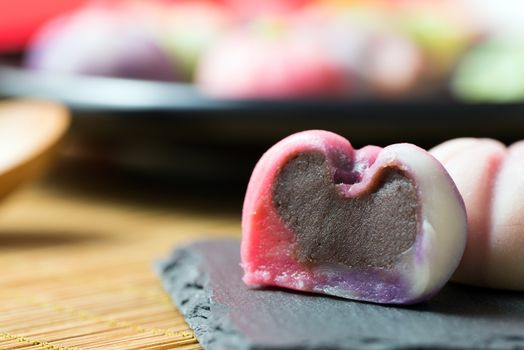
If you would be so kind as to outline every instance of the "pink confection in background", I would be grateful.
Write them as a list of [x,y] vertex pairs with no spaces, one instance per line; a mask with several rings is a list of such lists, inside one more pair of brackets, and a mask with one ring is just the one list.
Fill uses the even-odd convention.
[[371,6],[367,7],[350,9],[342,6],[338,12],[333,4],[320,2],[307,7],[293,19],[303,35],[313,41],[322,42],[328,55],[344,68],[345,73],[351,78],[353,91],[352,95],[364,95],[374,94],[388,98],[416,94],[416,89],[423,83],[425,58],[421,50],[406,36],[386,29],[375,23],[385,21],[382,13]]
[[324,43],[310,40],[284,18],[280,17],[268,17],[252,23],[246,27],[227,34],[212,46],[204,55],[197,70],[196,81],[202,91],[214,97],[231,98],[281,98],[315,96],[340,96],[348,93],[351,82],[343,66],[328,54]]

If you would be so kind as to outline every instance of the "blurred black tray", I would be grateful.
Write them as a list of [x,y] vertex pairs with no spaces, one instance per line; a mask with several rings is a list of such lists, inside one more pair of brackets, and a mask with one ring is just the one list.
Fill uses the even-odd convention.
[[71,108],[74,117],[72,135],[75,151],[97,157],[132,168],[154,172],[198,174],[208,177],[210,170],[214,176],[230,179],[234,177],[246,178],[251,168],[262,152],[273,143],[292,132],[309,129],[326,129],[342,134],[358,147],[368,144],[383,145],[396,142],[411,142],[424,147],[430,147],[449,138],[467,136],[499,138],[507,143],[524,138],[524,104],[469,104],[458,102],[447,96],[412,100],[332,100],[328,99],[296,100],[218,100],[205,97],[190,84],[132,80],[126,79],[31,72],[11,64],[1,64],[0,69],[0,97],[30,96],[61,101]]

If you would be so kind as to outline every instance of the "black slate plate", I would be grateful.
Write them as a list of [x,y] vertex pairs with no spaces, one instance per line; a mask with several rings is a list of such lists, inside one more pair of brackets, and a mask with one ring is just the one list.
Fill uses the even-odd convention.
[[438,295],[428,302],[408,307],[385,306],[270,288],[249,288],[241,282],[242,273],[239,263],[239,242],[235,240],[200,242],[175,250],[169,258],[156,265],[164,286],[200,341],[206,349],[417,349],[524,349],[524,294],[468,287],[449,283]]

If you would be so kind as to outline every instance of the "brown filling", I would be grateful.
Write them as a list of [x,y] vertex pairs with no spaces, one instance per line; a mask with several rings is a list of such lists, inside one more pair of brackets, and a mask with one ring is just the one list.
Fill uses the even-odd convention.
[[321,153],[303,153],[289,161],[280,171],[273,189],[273,203],[282,218],[295,234],[296,238],[295,256],[298,261],[306,264],[335,263],[353,267],[390,267],[398,256],[413,245],[417,231],[418,213],[418,198],[416,188],[410,179],[398,169],[386,168],[376,177],[376,181],[370,186],[368,192],[357,198],[346,198],[334,182],[334,177],[329,168],[326,158]]

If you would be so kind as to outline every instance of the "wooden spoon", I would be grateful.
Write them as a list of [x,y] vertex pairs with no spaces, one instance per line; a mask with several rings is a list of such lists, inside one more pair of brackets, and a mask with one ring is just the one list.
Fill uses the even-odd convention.
[[0,200],[22,183],[41,174],[48,164],[59,141],[69,126],[69,113],[66,108],[56,103],[33,100],[13,100],[0,103]]

